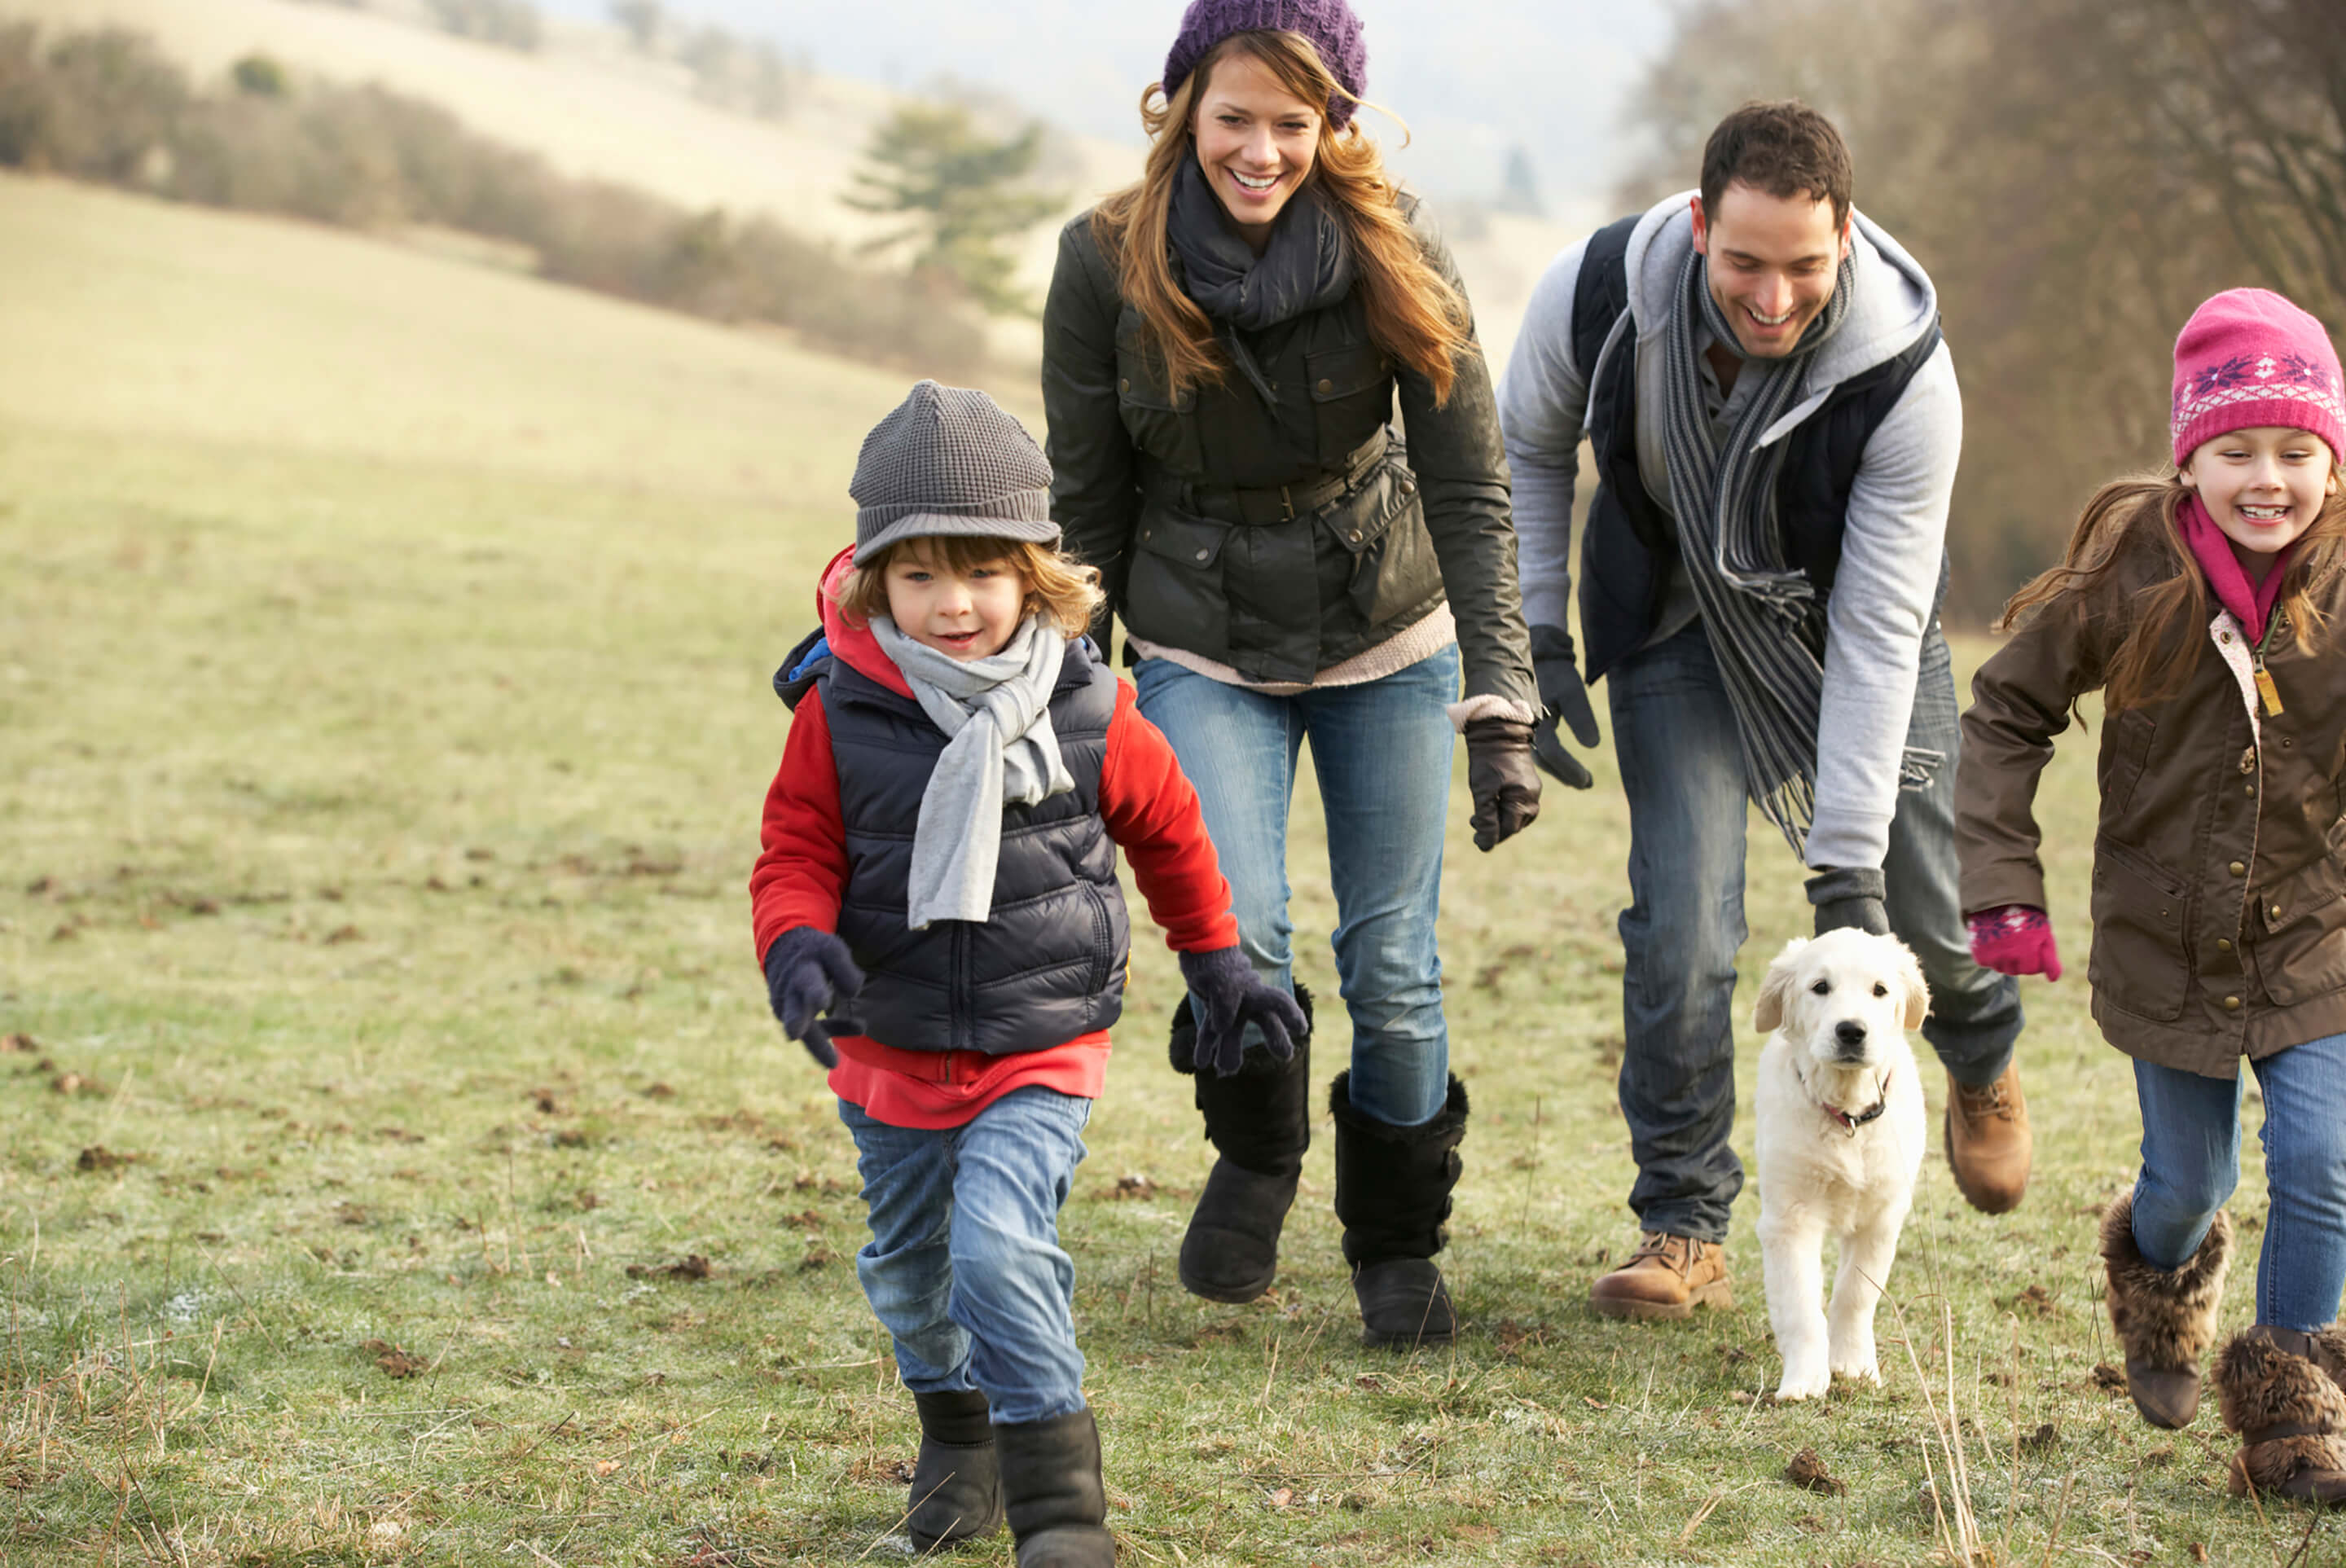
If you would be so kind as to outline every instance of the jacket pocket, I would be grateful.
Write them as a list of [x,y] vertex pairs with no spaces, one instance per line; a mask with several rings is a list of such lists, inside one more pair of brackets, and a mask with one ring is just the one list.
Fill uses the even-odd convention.
[[2248,928],[2257,933],[2249,949],[2258,978],[2270,1003],[2286,1006],[2346,988],[2346,865],[2334,851],[2317,860],[2292,875],[2256,891]]
[[2151,1021],[2172,1021],[2181,1014],[2194,978],[2181,942],[2188,892],[2183,880],[2140,851],[2105,835],[2096,840],[2092,881],[2093,934],[2087,981],[2095,993],[2123,1011]]
[[1136,551],[1127,581],[1126,616],[1128,627],[1149,640],[1215,654],[1227,647],[1230,606],[1222,558],[1232,531],[1231,525],[1168,510],[1145,510],[1135,535]]
[[1186,387],[1178,393],[1169,391],[1169,377],[1162,356],[1148,344],[1133,312],[1126,312],[1133,319],[1119,323],[1116,339],[1119,414],[1136,447],[1176,473],[1192,476],[1202,470],[1202,448],[1196,414],[1197,387]]
[[1312,402],[1320,462],[1335,469],[1392,419],[1392,382],[1389,359],[1372,344],[1347,344],[1305,353],[1307,389]]
[[2155,721],[2139,708],[2129,708],[2117,713],[2108,723],[2099,788],[2105,820],[2116,821],[2124,817],[2145,769],[2157,728]]
[[1349,562],[1346,596],[1353,610],[1369,627],[1377,626],[1423,603],[1441,587],[1440,569],[1423,518],[1422,500],[1415,477],[1397,455],[1388,455],[1354,490],[1321,513],[1319,524]]

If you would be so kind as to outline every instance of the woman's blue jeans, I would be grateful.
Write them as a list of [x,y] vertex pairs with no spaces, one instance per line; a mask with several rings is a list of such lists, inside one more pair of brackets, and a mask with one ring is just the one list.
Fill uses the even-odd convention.
[[843,1100],[839,1114],[854,1138],[872,1239],[856,1257],[859,1278],[875,1315],[892,1336],[902,1381],[915,1393],[982,1390],[996,1424],[1032,1422],[1082,1410],[1084,1359],[1073,1331],[1073,1263],[1058,1245],[1056,1217],[1086,1149],[1081,1137],[1094,1102],[1035,1084],[1004,1095],[962,1127],[906,1129],[882,1123]]
[[1411,1127],[1433,1118],[1446,1104],[1448,1060],[1435,928],[1454,734],[1445,708],[1458,698],[1460,661],[1454,646],[1378,680],[1273,697],[1219,682],[1161,658],[1143,660],[1136,669],[1139,710],[1166,735],[1199,795],[1205,824],[1232,891],[1242,950],[1256,972],[1270,983],[1293,988],[1286,833],[1300,752],[1307,736],[1323,806],[1338,921],[1332,940],[1341,992],[1352,1025],[1351,1100],[1357,1111],[1390,1125]]
[[[2292,1047],[2252,1064],[2266,1106],[2260,1137],[2266,1156],[2269,1210],[2257,1274],[2257,1322],[2304,1332],[2335,1320],[2346,1282],[2346,1034],[2334,1034]],[[2138,1061],[2134,1064],[2143,1123],[2142,1166],[2134,1194],[2132,1231],[2147,1261],[2170,1270],[2191,1258],[2239,1180],[2242,1078],[2219,1079]]]

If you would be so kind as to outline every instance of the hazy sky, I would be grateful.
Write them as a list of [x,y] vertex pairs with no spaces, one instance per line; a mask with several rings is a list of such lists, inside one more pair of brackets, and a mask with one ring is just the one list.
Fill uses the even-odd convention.
[[[1620,107],[1669,35],[1673,8],[1660,0],[1356,0],[1370,52],[1369,95],[1408,119],[1416,145],[1402,153],[1390,123],[1374,129],[1399,170],[1433,192],[1483,198],[1495,193],[1509,146],[1526,148],[1542,190],[1554,206],[1602,202],[1617,176]],[[1184,0],[667,0],[668,10],[806,51],[819,69],[911,88],[947,73],[1016,97],[1036,115],[1092,135],[1138,141],[1136,105],[1141,88],[1158,76]],[[547,12],[601,19],[606,0],[538,0]]]

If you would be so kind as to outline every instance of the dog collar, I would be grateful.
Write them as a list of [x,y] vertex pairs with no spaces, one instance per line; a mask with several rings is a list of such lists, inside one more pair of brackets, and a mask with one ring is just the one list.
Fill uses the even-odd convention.
[[1819,1102],[1821,1107],[1828,1116],[1843,1129],[1847,1135],[1853,1138],[1861,1127],[1882,1116],[1887,1110],[1887,1094],[1891,1075],[1885,1072],[1882,1081],[1882,1098],[1871,1109],[1854,1115],[1837,1106]]

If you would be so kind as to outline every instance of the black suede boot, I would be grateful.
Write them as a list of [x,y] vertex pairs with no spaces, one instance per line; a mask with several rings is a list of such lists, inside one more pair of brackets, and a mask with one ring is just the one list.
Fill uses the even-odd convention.
[[1004,1499],[1015,1540],[1016,1568],[1105,1568],[1115,1560],[1114,1538],[1105,1525],[1106,1502],[1096,1425],[1090,1410],[1040,1421],[994,1427]]
[[1205,1118],[1205,1131],[1219,1154],[1195,1208],[1179,1253],[1179,1278],[1189,1292],[1211,1300],[1243,1304],[1268,1290],[1276,1274],[1278,1244],[1286,1214],[1291,1207],[1309,1136],[1309,1032],[1312,1004],[1306,987],[1293,988],[1308,1026],[1289,1061],[1280,1062],[1259,1044],[1248,1047],[1239,1072],[1228,1078],[1197,1069],[1194,1059],[1196,1033],[1189,999],[1185,995],[1174,1016],[1169,1052],[1175,1069],[1194,1078],[1196,1105]]
[[920,1552],[993,1534],[1003,1522],[1004,1506],[987,1400],[981,1391],[914,1394],[923,1433],[911,1485],[907,1531]]
[[1342,1243],[1362,1317],[1364,1345],[1405,1348],[1449,1343],[1455,1335],[1455,1315],[1433,1257],[1447,1240],[1443,1226],[1452,1210],[1451,1194],[1464,1166],[1457,1149],[1464,1132],[1469,1103],[1462,1082],[1452,1075],[1444,1109],[1421,1126],[1396,1127],[1373,1120],[1351,1105],[1348,1071],[1332,1082],[1330,1104],[1335,1118],[1336,1212],[1344,1227]]

